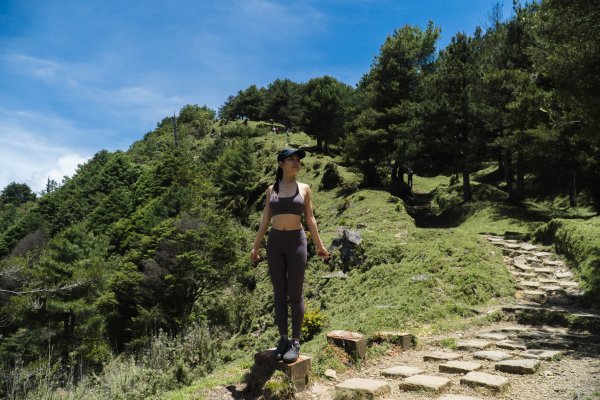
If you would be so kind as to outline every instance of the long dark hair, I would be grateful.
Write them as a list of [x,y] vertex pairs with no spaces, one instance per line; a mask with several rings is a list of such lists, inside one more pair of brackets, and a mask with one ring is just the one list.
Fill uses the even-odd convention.
[[278,165],[277,169],[275,182],[273,187],[274,191],[274,192],[278,194],[279,188],[279,184],[283,177],[283,170],[280,165],[279,167]]

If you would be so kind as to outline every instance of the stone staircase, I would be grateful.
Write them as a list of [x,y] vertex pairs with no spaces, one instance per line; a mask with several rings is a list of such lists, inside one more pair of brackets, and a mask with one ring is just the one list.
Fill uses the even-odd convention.
[[[503,322],[493,323],[486,327],[458,333],[453,337],[429,338],[418,348],[396,354],[367,367],[358,372],[354,371],[338,380],[335,374],[329,376],[332,381],[314,384],[310,389],[297,396],[300,400],[352,399],[361,398],[386,400],[413,399],[466,400],[500,398],[529,400],[534,399],[574,399],[572,391],[590,390],[589,394],[600,392],[600,337],[595,335],[600,316],[577,308],[584,293],[564,262],[557,259],[556,255],[539,249],[534,245],[494,236],[485,236],[488,241],[502,249],[507,268],[517,281],[516,304],[503,307],[504,313],[515,318],[520,324]],[[591,369],[579,362],[592,363],[597,362]],[[572,324],[579,319],[581,324]],[[592,330],[581,330],[586,327]]]

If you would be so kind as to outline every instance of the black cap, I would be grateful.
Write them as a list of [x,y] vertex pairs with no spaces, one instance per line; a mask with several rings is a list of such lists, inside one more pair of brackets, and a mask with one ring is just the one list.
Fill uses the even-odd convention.
[[295,154],[301,159],[304,158],[306,154],[304,150],[296,149],[292,148],[288,148],[279,152],[277,159],[278,161],[282,161],[286,158],[291,156]]

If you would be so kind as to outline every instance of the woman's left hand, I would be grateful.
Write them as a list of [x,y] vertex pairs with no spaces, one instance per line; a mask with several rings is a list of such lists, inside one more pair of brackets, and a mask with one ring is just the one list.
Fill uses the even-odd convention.
[[318,248],[317,249],[317,255],[321,257],[324,261],[325,260],[329,258],[329,253],[325,247],[320,247]]

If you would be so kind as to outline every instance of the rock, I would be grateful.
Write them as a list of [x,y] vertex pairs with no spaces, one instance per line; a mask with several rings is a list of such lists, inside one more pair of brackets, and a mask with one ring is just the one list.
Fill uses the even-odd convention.
[[521,248],[521,246],[519,244],[515,243],[506,243],[505,241],[504,246],[505,248],[511,250],[517,250]]
[[558,349],[569,349],[573,346],[573,342],[569,340],[563,339],[549,339],[547,340],[541,340],[536,342],[538,346],[543,348]]
[[340,258],[345,269],[349,268],[352,265],[357,265],[362,263],[362,261],[356,254],[356,247],[362,242],[362,238],[358,232],[349,230],[345,227],[340,227],[337,232],[341,237],[334,238],[328,250],[330,253],[337,249],[340,251]]
[[448,362],[439,366],[439,371],[443,373],[456,373],[465,374],[469,372],[481,369],[482,365],[478,363],[473,362],[459,361],[448,361]]
[[468,396],[458,395],[452,394],[448,394],[439,398],[438,400],[481,400],[478,398]]
[[533,252],[532,254],[537,257],[541,258],[543,257],[547,257],[551,255],[552,255],[552,253],[543,251],[539,251],[541,252]]
[[540,360],[533,359],[527,358],[529,359],[518,359],[506,360],[499,362],[495,365],[495,369],[499,371],[516,374],[534,374],[539,368],[540,364]]
[[530,358],[542,360],[550,360],[558,358],[562,356],[562,351],[553,350],[533,349],[524,351],[519,355],[526,358]]
[[451,352],[434,351],[425,355],[424,354],[423,360],[426,361],[448,361],[455,360],[461,358],[462,358],[462,354]]
[[528,331],[529,329],[525,327],[521,326],[508,326],[500,329],[501,332],[515,333]]
[[534,268],[534,272],[540,274],[552,274],[556,271],[554,269],[550,268],[543,267],[541,268]]
[[405,379],[399,386],[401,390],[408,391],[418,391],[439,392],[445,388],[450,385],[450,380],[444,377],[427,375],[415,375]]
[[520,247],[521,247],[521,249],[528,251],[534,250],[538,248],[538,246],[528,243],[522,243]]
[[558,267],[564,267],[564,262],[559,260],[545,260],[544,263],[546,265]]
[[473,357],[477,359],[483,359],[491,361],[500,361],[511,358],[513,356],[505,352],[497,351],[479,351],[474,353],[473,352]]
[[555,285],[552,285],[548,286],[542,286],[541,289],[546,292],[549,293],[564,292],[564,288],[560,287],[562,286]]
[[420,368],[407,366],[395,366],[381,371],[381,374],[388,377],[402,377],[406,378],[411,376],[420,374],[423,372]]
[[541,278],[543,279],[539,279],[540,284],[545,285],[558,285],[559,283],[559,281],[555,279],[547,279]]
[[532,332],[527,332],[519,333],[517,336],[521,339],[539,340],[549,338],[550,334],[546,332],[536,331],[530,331]]
[[490,332],[485,332],[487,333],[480,333],[476,335],[476,337],[481,339],[498,340],[505,340],[509,338],[506,334]]
[[504,377],[480,372],[473,371],[461,378],[460,382],[462,385],[469,386],[477,390],[481,389],[495,393],[502,393],[508,388],[509,384],[509,380]]
[[335,272],[330,274],[322,275],[321,278],[324,279],[328,279],[337,278],[346,279],[348,276],[342,271],[337,271]]
[[337,393],[350,392],[356,392],[366,396],[371,399],[390,393],[391,389],[390,385],[385,381],[360,378],[351,378],[335,386]]
[[421,274],[419,275],[418,275],[411,277],[411,281],[416,282],[426,281],[430,279],[430,275],[426,274]]
[[543,303],[546,301],[547,297],[546,292],[538,290],[524,290],[522,293],[522,298],[526,300],[533,301],[539,303]]
[[336,371],[331,369],[327,369],[324,374],[326,377],[332,380],[337,380],[337,375]]
[[565,279],[572,278],[573,276],[573,274],[571,272],[567,271],[565,272],[555,272],[555,274],[556,278],[561,279]]
[[559,281],[558,283],[561,287],[566,288],[578,288],[579,286],[580,285],[576,282],[572,281]]
[[526,289],[527,289],[531,288],[536,289],[540,287],[540,283],[536,281],[521,281],[519,285],[523,288]]
[[526,350],[527,348],[526,343],[521,341],[505,340],[506,341],[501,341],[496,343],[496,346],[500,348],[512,350]]
[[494,346],[494,343],[489,341],[481,340],[468,340],[466,341],[458,341],[456,344],[458,349],[463,350],[471,350],[475,349],[479,350],[483,350]]

